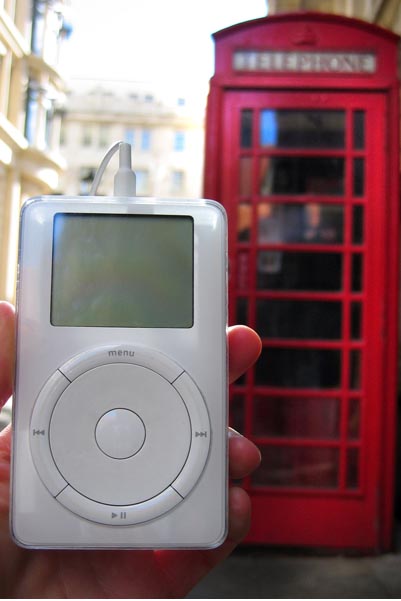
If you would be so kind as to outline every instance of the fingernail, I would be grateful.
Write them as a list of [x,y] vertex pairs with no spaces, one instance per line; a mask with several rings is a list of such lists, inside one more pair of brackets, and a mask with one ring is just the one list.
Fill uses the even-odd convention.
[[228,430],[228,434],[229,438],[236,437],[242,437],[244,436],[233,428],[230,427]]

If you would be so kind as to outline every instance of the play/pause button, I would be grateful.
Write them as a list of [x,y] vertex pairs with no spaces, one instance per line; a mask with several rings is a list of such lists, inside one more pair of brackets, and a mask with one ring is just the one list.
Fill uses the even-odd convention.
[[124,510],[123,512],[117,513],[112,512],[111,514],[111,518],[113,519],[117,518],[121,519],[125,519],[127,518],[127,514]]

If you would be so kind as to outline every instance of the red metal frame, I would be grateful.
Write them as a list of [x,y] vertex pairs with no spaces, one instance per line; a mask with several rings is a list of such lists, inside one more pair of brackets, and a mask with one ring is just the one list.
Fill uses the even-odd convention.
[[[252,496],[254,520],[247,542],[292,545],[307,545],[375,550],[383,550],[391,547],[394,482],[394,459],[397,370],[398,245],[399,230],[398,185],[398,86],[396,64],[398,38],[389,32],[359,21],[321,14],[307,13],[276,16],[238,25],[216,34],[216,72],[211,84],[207,117],[205,196],[221,200],[229,214],[230,292],[230,322],[237,322],[237,299],[242,298],[247,304],[247,324],[256,327],[256,299],[337,301],[341,304],[342,326],[340,339],[262,338],[266,350],[289,349],[338,351],[341,357],[339,386],[326,388],[285,387],[261,384],[254,368],[232,388],[232,404],[243,398],[244,412],[239,424],[247,435],[260,445],[268,460],[281,449],[319,450],[328,457],[339,457],[336,486],[319,486],[318,480],[302,486],[260,485],[260,480],[248,478],[244,484]],[[312,109],[345,111],[345,149],[289,149],[262,147],[258,144],[259,113],[265,109]],[[300,50],[375,52],[378,67],[374,74],[341,74],[235,73],[232,67],[232,53],[239,49]],[[256,226],[259,207],[266,202],[275,205],[318,203],[322,205],[344,207],[344,234],[341,242],[313,244],[280,242],[258,243]],[[263,157],[287,156],[338,157],[345,160],[344,194],[338,196],[294,195],[261,195],[259,188],[259,167]],[[285,252],[340,253],[342,257],[342,289],[338,291],[273,290],[257,288],[256,275],[257,253],[262,250]],[[267,403],[277,398],[297,403],[324,398],[339,404],[338,438],[310,438],[291,435],[291,428],[299,426],[289,423],[287,437],[255,434],[253,415],[258,397]],[[240,149],[240,113],[245,109],[253,111],[253,146]],[[351,130],[356,111],[365,111],[366,140],[364,149],[353,149]],[[237,209],[240,201],[246,202],[251,220],[250,240],[237,241]],[[252,191],[245,197],[239,194],[239,160],[247,156],[252,163]],[[356,157],[365,160],[365,195],[356,197],[353,191],[353,161]],[[352,240],[354,206],[364,207],[364,238],[360,244]],[[362,334],[359,340],[351,338],[351,305],[357,301],[362,308]],[[359,390],[350,386],[352,350],[362,356],[362,380]],[[355,254],[363,258],[363,284],[360,291],[353,290],[351,284],[352,261]],[[351,406],[357,401],[362,409],[359,437],[351,439],[348,434]],[[347,470],[353,467],[350,453],[359,454],[359,474],[356,488],[347,488]],[[324,428],[315,412],[307,419],[318,430]],[[233,405],[234,419],[239,408]]]

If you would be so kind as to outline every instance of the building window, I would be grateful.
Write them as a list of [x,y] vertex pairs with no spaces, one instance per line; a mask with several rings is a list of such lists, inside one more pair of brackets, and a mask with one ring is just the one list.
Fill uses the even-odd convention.
[[48,3],[43,0],[33,0],[32,9],[32,22],[31,45],[31,49],[34,54],[39,55],[43,52],[43,46],[45,35],[46,19],[46,15],[48,8]]
[[81,142],[83,146],[87,147],[91,145],[92,143],[92,130],[91,126],[87,125],[84,125],[82,129],[82,133]]
[[180,152],[184,151],[185,147],[185,132],[181,131],[176,131],[174,137],[174,151]]
[[146,151],[150,150],[151,138],[151,134],[150,130],[144,129],[143,131],[142,129],[141,144],[141,150]]
[[96,168],[92,167],[83,167],[80,169],[79,186],[79,195],[88,195],[93,181],[96,173]]
[[132,146],[130,147],[134,147],[135,139],[135,133],[134,129],[129,128],[125,130],[124,137],[124,141],[129,144]]
[[66,146],[68,142],[67,137],[67,128],[64,119],[61,120],[60,133],[60,146]]
[[103,148],[108,146],[110,142],[110,137],[109,126],[107,125],[100,125],[99,130],[99,137],[98,141],[99,147]]
[[149,194],[149,173],[147,170],[135,169],[136,179],[136,192],[138,196],[143,196]]
[[30,145],[35,145],[41,148],[51,146],[51,140],[54,112],[54,101],[49,96],[49,91],[40,87],[36,80],[30,79],[28,85],[26,95],[26,102],[25,121],[24,134]]
[[72,30],[71,25],[64,22],[61,5],[61,3],[50,0],[32,0],[32,18],[31,41],[31,50],[33,54],[43,57],[46,61],[52,65],[57,63],[59,53],[60,43],[63,38],[68,38]]
[[184,186],[184,172],[182,171],[173,171],[172,174],[172,186],[171,186],[173,195],[174,194],[178,194],[182,193]]
[[26,109],[24,134],[29,143],[32,144],[35,142],[36,138],[38,122],[39,106],[39,87],[37,82],[33,80],[30,80],[27,87],[26,104]]
[[54,121],[54,103],[48,99],[44,99],[45,119],[45,126],[44,139],[46,148],[51,148],[52,138],[53,125]]

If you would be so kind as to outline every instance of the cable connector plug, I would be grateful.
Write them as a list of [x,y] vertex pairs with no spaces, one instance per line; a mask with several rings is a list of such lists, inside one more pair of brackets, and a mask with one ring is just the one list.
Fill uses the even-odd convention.
[[119,147],[119,167],[117,172],[114,177],[114,195],[120,197],[132,197],[136,196],[136,176],[131,166],[131,148],[130,144],[122,142]]
[[119,168],[114,178],[114,196],[125,197],[136,197],[136,176],[131,167],[131,148],[130,144],[120,141],[109,148],[109,149],[103,158],[94,178],[89,195],[91,196],[95,196],[100,182],[106,168],[112,157],[119,150]]

